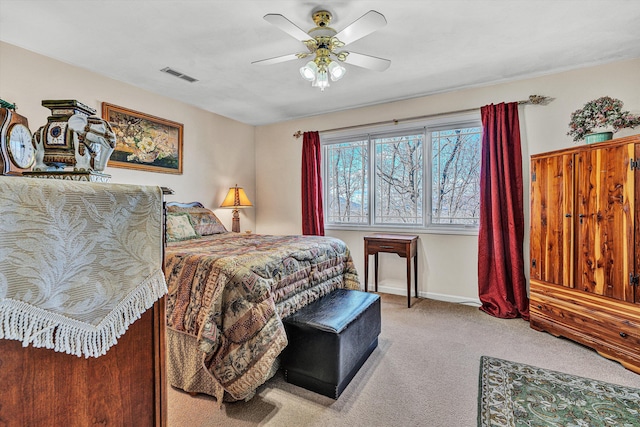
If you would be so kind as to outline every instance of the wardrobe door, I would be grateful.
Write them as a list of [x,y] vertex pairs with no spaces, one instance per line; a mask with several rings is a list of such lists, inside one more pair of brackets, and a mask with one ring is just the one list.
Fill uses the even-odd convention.
[[[638,243],[640,240],[640,143],[634,144],[635,156],[635,162],[633,166],[633,179],[635,190],[634,206],[633,207],[634,233],[633,240],[634,244],[632,248],[634,252],[631,256],[633,259],[633,265],[635,269],[633,280],[635,285],[630,285],[630,291],[633,295],[627,300],[630,302],[635,302],[636,304],[640,304],[640,247]],[[632,168],[630,164],[630,169]]]
[[576,155],[577,218],[576,233],[576,289],[624,301],[633,302],[635,298],[634,287],[630,283],[630,278],[635,272],[634,264],[635,252],[634,236],[635,206],[635,184],[634,171],[630,166],[630,161],[635,156],[635,144],[628,144],[583,151]]
[[532,160],[531,169],[531,228],[530,240],[531,278],[567,287],[573,287],[573,207],[574,203],[573,178],[573,153],[562,154],[536,158]]

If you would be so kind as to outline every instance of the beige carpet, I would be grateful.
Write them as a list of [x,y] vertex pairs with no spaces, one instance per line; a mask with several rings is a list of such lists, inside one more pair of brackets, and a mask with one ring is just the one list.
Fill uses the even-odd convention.
[[192,397],[178,390],[169,389],[168,427],[243,426],[385,426],[472,427],[477,425],[477,399],[480,356],[485,355],[632,387],[640,387],[640,376],[578,344],[530,329],[529,324],[521,319],[506,320],[493,318],[474,307],[423,299],[414,301],[412,308],[406,308],[406,297],[382,294],[382,331],[377,348],[337,401],[286,383],[280,372],[259,389],[257,395],[250,401],[223,405],[221,410],[213,399],[207,396]]

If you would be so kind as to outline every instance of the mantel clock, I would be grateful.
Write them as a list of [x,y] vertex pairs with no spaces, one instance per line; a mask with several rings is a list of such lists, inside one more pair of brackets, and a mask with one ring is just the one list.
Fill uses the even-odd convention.
[[32,134],[28,126],[28,122],[27,118],[15,112],[15,106],[6,102],[2,102],[0,109],[0,156],[2,159],[2,169],[1,171],[3,175],[22,175],[22,172],[30,170],[35,160],[35,148],[32,142]]

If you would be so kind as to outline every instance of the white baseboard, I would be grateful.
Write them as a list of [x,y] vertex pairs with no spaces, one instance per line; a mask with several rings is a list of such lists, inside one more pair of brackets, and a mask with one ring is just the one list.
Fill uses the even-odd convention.
[[[459,296],[419,291],[418,295],[422,298],[426,298],[435,300],[479,307],[482,305],[479,299],[475,298],[467,298]],[[406,292],[403,288],[402,290],[395,287],[388,287],[378,285],[378,292],[399,295],[406,295]],[[370,285],[369,290],[371,290],[375,287],[371,286]]]

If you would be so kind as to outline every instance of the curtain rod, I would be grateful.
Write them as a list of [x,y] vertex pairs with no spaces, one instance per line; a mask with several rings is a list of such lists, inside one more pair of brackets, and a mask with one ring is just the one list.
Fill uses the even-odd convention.
[[[331,132],[355,129],[366,127],[376,126],[388,124],[392,124],[396,125],[402,121],[411,121],[448,115],[473,112],[481,109],[479,108],[472,108],[460,110],[432,114],[399,119],[395,119],[365,124],[355,125],[331,129],[326,129],[319,132]],[[517,101],[518,105],[525,105],[529,104],[534,105],[546,105],[553,100],[553,98],[539,95],[530,95],[528,99],[526,100]],[[303,135],[302,131],[298,130],[292,135],[297,139]]]

